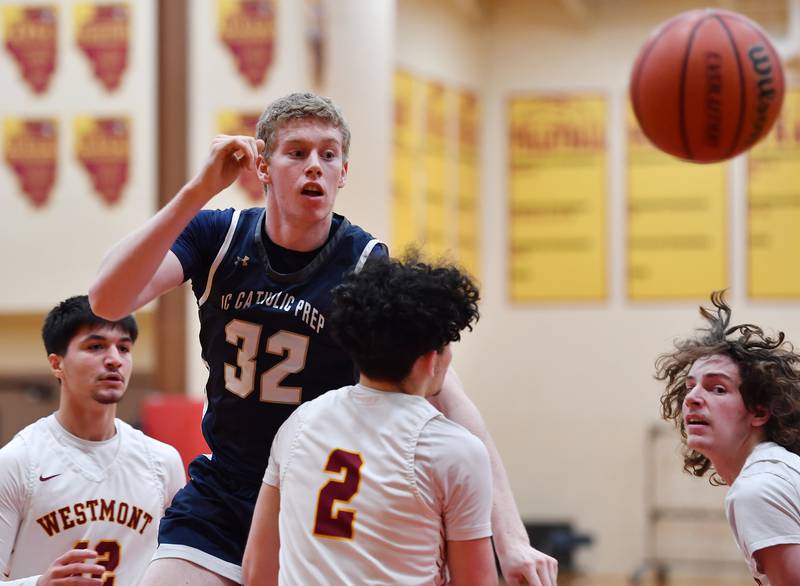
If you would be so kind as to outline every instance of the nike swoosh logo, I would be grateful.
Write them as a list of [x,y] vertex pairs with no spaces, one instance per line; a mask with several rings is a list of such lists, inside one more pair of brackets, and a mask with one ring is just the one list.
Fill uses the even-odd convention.
[[47,477],[40,475],[39,478],[40,481],[44,482],[61,475],[61,473],[58,473]]

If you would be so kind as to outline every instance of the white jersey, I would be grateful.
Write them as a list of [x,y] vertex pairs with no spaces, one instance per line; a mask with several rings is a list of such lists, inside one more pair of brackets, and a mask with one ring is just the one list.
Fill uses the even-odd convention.
[[54,414],[25,427],[0,452],[0,566],[3,570],[3,579],[21,585],[35,584],[38,577],[61,555],[72,548],[88,548],[99,552],[97,563],[106,566],[105,585],[126,586],[138,583],[156,547],[159,521],[175,493],[185,483],[185,475],[179,455],[173,447],[148,437],[119,419],[115,421],[117,433],[109,440],[97,442],[86,441],[69,434],[58,422]]
[[359,385],[333,390],[299,407],[281,427],[273,444],[264,482],[280,488],[280,585],[332,584],[402,584],[406,586],[445,583],[445,541],[485,538],[491,535],[490,517],[492,496],[490,463],[486,449],[480,440],[459,425],[445,418],[423,397],[379,391]]
[[769,586],[770,582],[754,558],[754,553],[762,549],[781,544],[800,544],[800,457],[773,442],[764,442],[757,445],[748,457],[740,473],[729,490],[725,500],[726,515],[740,550],[745,557],[753,577],[764,586]]

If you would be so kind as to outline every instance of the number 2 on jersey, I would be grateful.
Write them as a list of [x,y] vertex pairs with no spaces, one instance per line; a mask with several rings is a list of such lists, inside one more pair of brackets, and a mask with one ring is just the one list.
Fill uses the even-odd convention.
[[[103,586],[114,586],[115,580],[114,570],[116,569],[120,561],[121,555],[121,547],[118,541],[112,540],[99,540],[94,548],[98,555],[95,561],[98,565],[104,566],[106,570],[102,576],[98,574],[93,574],[92,577],[98,579],[105,576]],[[73,549],[89,549],[90,544],[88,540],[77,541]]]
[[314,526],[314,534],[318,536],[347,539],[353,539],[356,514],[354,509],[337,508],[334,512],[337,503],[349,503],[357,493],[360,485],[361,475],[360,470],[363,464],[362,456],[358,453],[335,448],[330,454],[324,471],[336,474],[343,474],[342,479],[331,479],[320,490],[317,503]]
[[[260,401],[269,403],[300,404],[302,395],[302,388],[286,386],[280,384],[288,375],[299,372],[305,367],[309,342],[309,337],[281,329],[266,339],[265,349],[267,353],[284,357],[280,362],[262,374],[260,378]],[[262,326],[251,322],[233,319],[225,327],[226,341],[238,348],[236,365],[224,363],[224,376],[226,389],[242,398],[249,396],[255,388],[256,360],[260,345]]]

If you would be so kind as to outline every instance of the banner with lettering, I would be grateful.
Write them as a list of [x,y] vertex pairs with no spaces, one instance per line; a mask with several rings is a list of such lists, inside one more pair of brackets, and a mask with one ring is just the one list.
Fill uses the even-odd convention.
[[747,243],[748,265],[747,287],[750,297],[757,299],[800,299],[800,273],[794,266],[800,252],[800,162],[800,90],[793,90],[786,93],[780,116],[770,134],[750,152],[749,159],[748,218],[748,238]]
[[128,180],[130,161],[130,120],[126,117],[102,117],[78,116],[73,120],[74,148],[76,158],[89,175],[94,189],[106,204],[113,205],[119,202],[123,190]]
[[47,203],[55,183],[57,166],[58,140],[58,121],[54,118],[44,118],[30,119],[9,117],[3,120],[3,151],[5,160],[17,178],[21,191],[35,208],[43,207]]
[[478,127],[480,117],[476,93],[467,91],[459,91],[457,97],[458,124],[457,179],[458,183],[456,192],[457,198],[456,206],[457,220],[457,249],[459,262],[476,278],[480,278],[480,245],[481,241],[480,212],[480,204],[479,143],[479,134]]
[[3,5],[3,31],[4,45],[19,67],[23,79],[37,95],[46,91],[56,66],[57,58],[57,48],[58,12],[55,5],[28,6],[17,4]]
[[258,87],[265,81],[267,73],[272,64],[276,31],[275,0],[217,0],[218,35],[224,46],[230,51],[239,72],[252,87]]
[[128,66],[130,31],[130,9],[127,3],[104,4],[86,3],[75,4],[73,15],[75,32],[75,43],[90,62],[94,74],[106,90],[113,91],[119,87],[122,77]]
[[641,131],[629,105],[627,117],[628,152],[627,241],[627,286],[629,298],[635,300],[706,299],[711,291],[728,287],[728,216],[727,165],[723,163],[705,165],[683,161],[665,154],[651,145]]
[[421,186],[418,161],[421,150],[421,138],[420,105],[416,97],[420,92],[415,91],[418,81],[409,72],[397,71],[394,76],[394,108],[392,190],[391,211],[391,249],[399,255],[408,245],[420,242],[422,236],[421,221]]
[[607,146],[606,133],[607,101],[602,96],[523,96],[511,98],[508,105],[510,156],[509,246],[510,250],[509,296],[515,302],[603,300],[607,297]]
[[451,214],[448,206],[452,190],[447,189],[447,178],[454,176],[449,167],[448,139],[450,134],[449,124],[452,118],[446,115],[455,110],[451,104],[453,95],[441,84],[429,81],[424,84],[424,109],[425,123],[423,142],[425,220],[422,238],[426,253],[434,257],[440,256],[452,248],[450,233],[453,223],[449,221]]

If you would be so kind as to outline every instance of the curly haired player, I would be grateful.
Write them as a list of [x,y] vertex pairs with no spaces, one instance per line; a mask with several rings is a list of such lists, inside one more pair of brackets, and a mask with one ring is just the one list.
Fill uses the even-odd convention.
[[412,255],[405,260],[377,259],[347,278],[334,291],[328,323],[333,335],[359,368],[360,382],[328,392],[298,408],[277,433],[256,507],[243,565],[245,584],[445,584],[448,569],[454,584],[484,586],[497,585],[491,545],[491,475],[487,450],[477,437],[442,415],[425,399],[440,392],[452,356],[450,346],[478,317],[478,289],[468,277],[451,265],[430,266]]
[[725,500],[726,514],[737,543],[757,583],[766,586],[797,584],[800,580],[800,410],[800,358],[781,332],[772,338],[754,324],[730,325],[731,311],[721,291],[711,295],[713,310],[701,308],[701,314],[710,324],[694,337],[676,342],[674,351],[660,356],[656,363],[657,378],[666,382],[666,389],[661,398],[662,418],[673,422],[680,431],[684,445],[684,470],[701,477],[711,470],[710,483],[730,486]]

